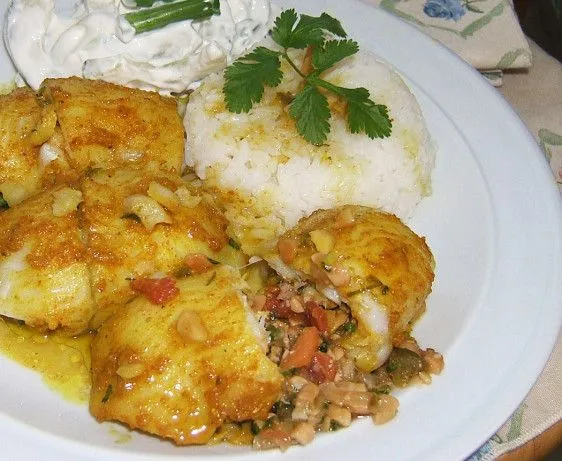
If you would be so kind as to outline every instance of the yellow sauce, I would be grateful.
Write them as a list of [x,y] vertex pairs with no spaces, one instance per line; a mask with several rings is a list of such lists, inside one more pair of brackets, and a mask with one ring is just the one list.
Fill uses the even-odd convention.
[[[78,337],[66,337],[56,332],[43,334],[15,321],[0,316],[0,353],[26,367],[38,372],[48,386],[70,402],[83,404],[88,402],[90,391],[90,345],[93,335],[85,334]],[[227,443],[237,445],[247,445],[252,443],[253,436],[250,429],[250,423],[237,424],[233,423],[225,423],[218,429],[209,442],[211,444]],[[132,436],[130,431],[123,427],[115,425],[108,428],[116,444],[125,444],[129,442]]]
[[0,352],[11,359],[41,374],[46,384],[69,401],[76,403],[85,403],[89,400],[90,386],[90,345],[92,336],[88,334],[73,338],[64,336],[58,333],[42,334],[15,321],[0,317]]
[[207,444],[213,445],[223,443],[235,445],[252,445],[253,437],[251,430],[251,426],[249,422],[245,422],[241,424],[231,423],[223,423],[211,438]]

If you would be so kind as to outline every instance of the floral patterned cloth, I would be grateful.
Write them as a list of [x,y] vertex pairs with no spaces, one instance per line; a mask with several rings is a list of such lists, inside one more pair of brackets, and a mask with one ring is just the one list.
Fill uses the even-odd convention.
[[454,51],[463,59],[481,71],[496,86],[501,85],[502,69],[527,68],[531,66],[531,54],[528,43],[521,29],[510,0],[361,0],[367,3],[374,4],[413,24]]

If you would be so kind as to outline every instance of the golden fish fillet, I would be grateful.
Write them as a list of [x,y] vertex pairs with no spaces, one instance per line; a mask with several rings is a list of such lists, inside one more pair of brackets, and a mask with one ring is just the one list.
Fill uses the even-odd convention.
[[178,177],[171,177],[167,173],[140,171],[130,168],[112,170],[94,170],[82,183],[84,198],[82,210],[89,254],[94,296],[99,311],[94,322],[95,327],[110,314],[114,308],[119,307],[136,295],[129,286],[131,279],[161,273],[167,274],[186,271],[184,263],[187,256],[196,254],[205,255],[216,261],[239,261],[242,266],[246,259],[237,259],[233,249],[227,245],[226,221],[220,212],[204,199],[198,191]]
[[44,98],[53,105],[62,133],[71,166],[82,172],[89,168],[113,168],[126,165],[145,166],[150,163],[155,163],[159,168],[179,175],[182,166],[184,137],[182,123],[177,111],[176,101],[172,98],[161,97],[158,93],[128,88],[105,82],[71,77],[63,79],[47,79],[42,83],[41,93]]
[[172,440],[179,445],[205,444],[224,421],[241,421],[266,418],[271,407],[280,395],[282,377],[276,365],[266,357],[258,325],[247,305],[242,290],[245,285],[236,270],[225,266],[217,266],[207,272],[177,280],[178,296],[162,305],[151,304],[144,296],[140,296],[126,305],[103,324],[92,344],[92,388],[89,411],[100,421],[113,420],[122,422],[131,427]]
[[24,321],[30,326],[43,330],[61,328],[71,334],[76,334],[86,329],[94,311],[88,268],[86,262],[86,250],[79,228],[77,207],[81,199],[81,191],[61,186],[37,195],[0,214],[0,314]]
[[25,88],[19,88],[7,95],[0,95],[0,192],[9,205],[13,206],[39,191],[41,187],[41,181],[43,167],[40,160],[40,145],[54,134],[56,119],[54,112],[50,112],[42,106],[31,89]]
[[425,309],[425,301],[430,292],[434,276],[434,260],[424,238],[418,236],[395,216],[370,208],[350,205],[328,210],[320,210],[300,220],[294,228],[282,235],[278,242],[278,252],[263,256],[283,277],[309,279],[329,298],[335,301],[348,303],[358,323],[358,330],[344,339],[341,345],[349,350],[359,368],[365,371],[371,371],[385,362],[392,348],[392,343],[399,341]]

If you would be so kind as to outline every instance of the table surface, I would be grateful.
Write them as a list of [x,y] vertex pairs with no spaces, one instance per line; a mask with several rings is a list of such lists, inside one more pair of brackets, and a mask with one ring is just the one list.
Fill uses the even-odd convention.
[[526,443],[520,447],[499,457],[497,461],[537,461],[542,459],[562,444],[562,421],[559,421],[544,432]]

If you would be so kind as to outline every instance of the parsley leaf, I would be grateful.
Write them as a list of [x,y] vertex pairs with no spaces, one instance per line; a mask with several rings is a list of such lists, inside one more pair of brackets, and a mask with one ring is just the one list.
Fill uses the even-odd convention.
[[364,132],[370,139],[377,138],[388,137],[391,133],[392,124],[388,114],[387,106],[376,104],[369,98],[369,91],[364,88],[356,88],[354,89],[345,89],[344,93],[347,101],[347,117],[348,127],[351,133],[357,133]]
[[294,9],[285,10],[275,19],[274,26],[271,32],[272,39],[277,43],[286,48],[290,47],[289,43],[291,39],[292,33],[294,26],[298,19],[298,16]]
[[295,97],[290,106],[289,113],[296,121],[296,126],[298,131],[306,140],[315,145],[320,145],[326,141],[327,134],[330,130],[329,120],[330,116],[330,110],[326,96],[320,93],[316,87],[308,84]]
[[312,64],[316,71],[320,73],[326,70],[341,60],[358,52],[359,48],[357,42],[350,40],[332,40],[326,42],[322,45],[314,48],[312,52]]
[[318,17],[309,16],[303,14],[297,22],[297,14],[294,9],[289,9],[281,13],[279,17],[275,20],[274,27],[272,31],[272,37],[274,41],[284,48],[290,48],[303,49],[310,45],[321,45],[324,41],[324,31],[328,31],[337,36],[345,38],[346,34],[338,20],[325,13]]
[[[281,69],[280,59],[284,59],[304,81],[302,88],[295,94],[289,107],[289,114],[295,120],[297,130],[306,140],[315,145],[324,144],[330,131],[330,107],[324,91],[320,92],[319,87],[337,96],[346,104],[348,129],[352,133],[364,133],[371,138],[390,136],[392,126],[387,107],[376,103],[370,99],[369,91],[364,88],[348,88],[340,87],[320,78],[321,74],[340,61],[358,52],[358,45],[355,41],[347,39],[335,39],[325,40],[326,35],[346,37],[346,33],[338,20],[324,13],[318,17],[297,14],[293,8],[282,12],[276,19],[271,34],[273,40],[283,48],[280,52],[261,47],[238,59],[225,70],[225,83],[223,88],[227,109],[234,113],[248,112],[254,103],[262,101],[265,86],[274,87],[279,84],[283,76]],[[303,49],[310,46],[311,54],[311,69],[303,70],[294,62],[288,52],[289,48]]]
[[279,53],[264,47],[258,47],[250,53],[238,59],[230,66],[225,70],[225,84],[223,88],[226,105],[229,111],[236,113],[248,112],[254,103],[261,101],[264,90],[264,85],[275,87],[280,83],[283,75],[280,66]]

